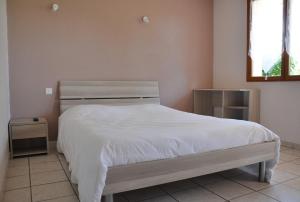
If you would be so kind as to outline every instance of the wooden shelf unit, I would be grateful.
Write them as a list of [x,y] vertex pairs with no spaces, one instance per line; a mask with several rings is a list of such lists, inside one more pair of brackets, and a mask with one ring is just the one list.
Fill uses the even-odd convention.
[[193,91],[194,97],[194,113],[202,115],[212,116],[222,118],[226,118],[259,122],[260,118],[259,91],[254,89],[198,89]]

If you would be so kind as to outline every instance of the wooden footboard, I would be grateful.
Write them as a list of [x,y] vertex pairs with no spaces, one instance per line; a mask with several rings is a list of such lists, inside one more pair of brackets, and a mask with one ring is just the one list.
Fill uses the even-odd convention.
[[[244,146],[234,148],[203,153],[179,157],[171,159],[159,160],[145,162],[122,166],[110,167],[108,170],[106,184],[104,188],[103,194],[105,202],[113,202],[113,194],[147,187],[182,180],[213,173],[258,163],[260,164],[259,169],[259,176],[258,180],[263,181],[265,180],[265,171],[266,161],[269,160],[274,159],[276,155],[276,141]],[[67,163],[64,168],[67,173],[69,173]],[[76,184],[74,189],[77,189]]]
[[[174,158],[172,159],[158,160],[133,164],[130,165],[111,167],[108,170],[106,184],[103,195],[110,195],[116,193],[152,186],[190,178],[204,175],[239,167],[267,161],[275,158],[276,150],[276,142],[267,142],[258,144],[243,146],[234,148],[203,153]],[[260,171],[265,172],[264,163],[262,163]],[[262,180],[264,180],[264,173],[260,175]]]

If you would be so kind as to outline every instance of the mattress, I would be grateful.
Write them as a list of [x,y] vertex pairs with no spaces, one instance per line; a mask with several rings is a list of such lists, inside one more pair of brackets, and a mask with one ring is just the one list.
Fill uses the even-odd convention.
[[[271,131],[259,124],[252,122],[228,119],[223,119],[184,112],[173,109],[156,104],[146,104],[144,105],[114,106],[100,105],[82,105],[70,108],[61,115],[59,119],[58,151],[64,153],[66,159],[69,163],[69,168],[71,172],[71,182],[78,184],[79,197],[81,202],[99,202],[105,185],[106,176],[108,168],[113,166],[124,165],[147,161],[171,158],[216,150],[225,149],[276,140],[279,146],[279,137]],[[278,160],[279,151],[277,151],[277,158],[267,164],[268,177],[271,178],[272,169]]]

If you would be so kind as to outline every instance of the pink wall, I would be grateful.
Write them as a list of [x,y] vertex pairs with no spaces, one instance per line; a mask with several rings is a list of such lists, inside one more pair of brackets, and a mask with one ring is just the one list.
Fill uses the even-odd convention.
[[[60,11],[55,13],[50,10],[51,1],[41,0],[8,0],[8,9],[11,100],[12,117],[21,117],[44,116],[48,119],[50,126],[50,136],[53,141],[57,134],[57,121],[59,105],[57,91],[58,80],[158,80],[160,84],[161,102],[165,105],[188,111],[192,110],[192,88],[207,88],[212,86],[213,12],[213,1],[209,0],[91,0],[57,0],[61,7]],[[139,22],[139,16],[148,15],[151,19],[151,24],[143,24]],[[45,96],[45,87],[54,87],[54,96]]]

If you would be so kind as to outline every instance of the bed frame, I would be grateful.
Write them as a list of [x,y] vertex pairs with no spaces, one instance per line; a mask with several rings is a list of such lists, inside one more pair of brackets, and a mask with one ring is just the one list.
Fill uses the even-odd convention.
[[[276,143],[274,141],[244,146],[222,150],[190,155],[164,160],[158,160],[108,168],[106,183],[103,193],[105,202],[113,202],[113,194],[157,185],[181,180],[204,175],[258,163],[259,163],[259,181],[265,181],[266,164],[265,162],[275,158],[276,148]],[[110,104],[108,105],[121,104],[154,103],[160,103],[158,82],[154,81],[62,81],[60,84],[60,105],[61,113],[72,106],[87,104]]]

